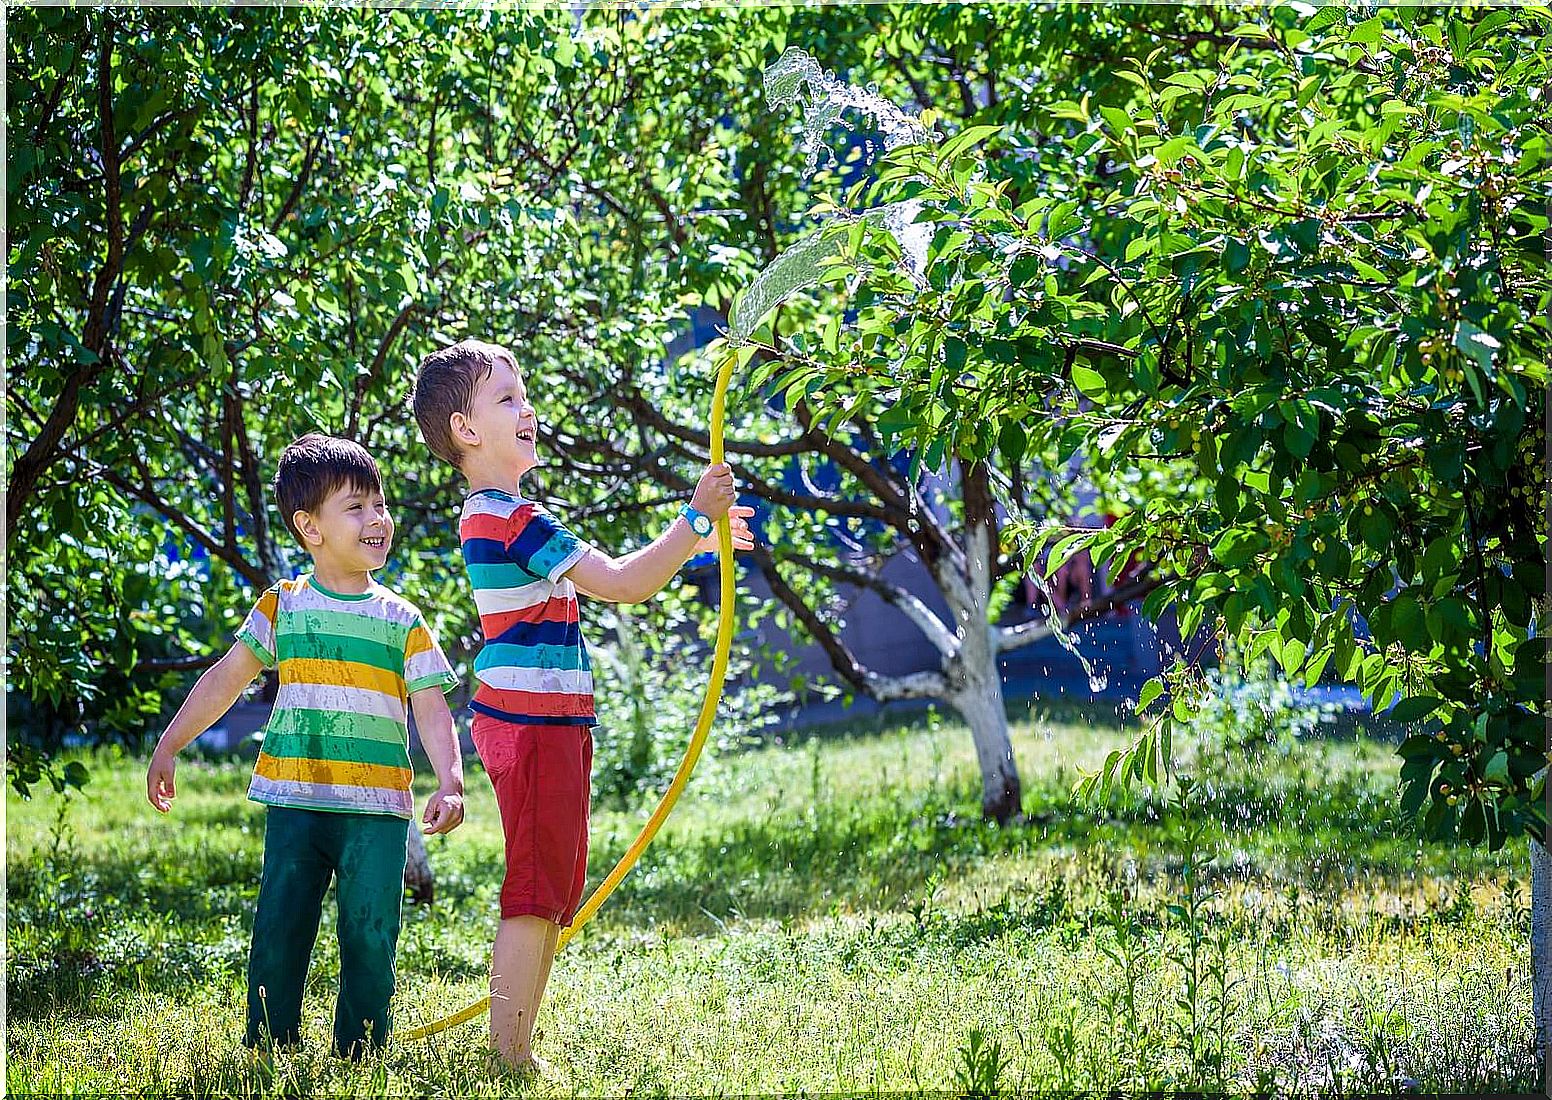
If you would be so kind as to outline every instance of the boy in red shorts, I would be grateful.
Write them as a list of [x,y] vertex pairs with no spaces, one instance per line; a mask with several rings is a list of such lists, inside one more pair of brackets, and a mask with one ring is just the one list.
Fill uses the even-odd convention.
[[586,871],[594,704],[590,666],[579,623],[577,592],[612,602],[644,602],[662,589],[693,554],[717,550],[712,521],[730,515],[736,549],[753,548],[747,521],[754,509],[736,506],[732,473],[726,464],[706,469],[691,501],[664,534],[642,549],[615,559],[580,540],[519,489],[521,477],[536,466],[537,418],[514,357],[503,347],[467,339],[424,358],[417,375],[412,406],[427,447],[459,469],[469,487],[460,522],[460,541],[486,641],[474,664],[477,687],[472,702],[474,743],[495,790],[505,838],[506,869],[500,896],[501,923],[494,942],[491,972],[491,1046],[514,1067],[538,1068],[531,1050],[534,1021],[543,996],[561,927],[569,926],[581,901]]

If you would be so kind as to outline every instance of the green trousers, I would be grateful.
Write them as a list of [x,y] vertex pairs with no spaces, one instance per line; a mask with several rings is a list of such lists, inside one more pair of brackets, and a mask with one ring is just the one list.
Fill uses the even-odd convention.
[[385,1043],[390,1027],[389,1004],[395,989],[395,950],[399,932],[408,821],[390,815],[328,812],[268,806],[267,810],[262,877],[249,957],[246,1044],[297,1045],[301,1037],[301,1008],[310,957],[320,923],[323,899],[332,878],[336,878],[340,980],[333,1027],[334,1054],[354,1058]]

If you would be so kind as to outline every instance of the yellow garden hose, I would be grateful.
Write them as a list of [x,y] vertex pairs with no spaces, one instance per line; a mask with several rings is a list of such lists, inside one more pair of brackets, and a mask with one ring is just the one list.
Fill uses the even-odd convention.
[[[602,882],[578,910],[571,926],[561,931],[556,950],[565,947],[627,875],[668,816],[698,760],[718,706],[729,657],[735,616],[733,550],[730,522],[726,517],[718,521],[720,597],[719,621],[715,650],[708,684],[696,726],[682,762],[657,807],[633,843]],[[709,426],[711,464],[722,463],[726,392],[734,366],[749,361],[753,348],[729,348],[718,365]],[[485,1013],[489,1007],[489,996],[436,1021],[398,1034],[401,1040],[423,1039]]]

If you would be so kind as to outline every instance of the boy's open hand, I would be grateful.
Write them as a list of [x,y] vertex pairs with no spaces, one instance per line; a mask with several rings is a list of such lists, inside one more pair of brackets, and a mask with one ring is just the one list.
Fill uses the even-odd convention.
[[161,813],[169,813],[175,794],[175,757],[168,753],[157,751],[153,753],[147,774],[147,797],[150,804]]
[[720,463],[707,468],[699,480],[691,502],[693,508],[715,521],[726,515],[735,502],[736,496],[732,469],[727,463]]
[[[734,505],[728,509],[727,515],[730,522],[734,551],[753,549],[753,535],[748,523],[748,518],[754,515],[753,507]],[[696,545],[694,553],[715,553],[720,551],[719,535],[714,530],[713,533],[701,539]]]
[[464,799],[461,789],[451,789],[439,788],[428,801],[423,816],[423,821],[428,826],[421,831],[426,835],[445,834],[456,828],[464,820]]

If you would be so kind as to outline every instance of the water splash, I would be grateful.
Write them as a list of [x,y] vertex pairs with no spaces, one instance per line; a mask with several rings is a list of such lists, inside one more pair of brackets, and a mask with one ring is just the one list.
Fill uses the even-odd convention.
[[[1041,595],[1044,603],[1043,623],[1050,631],[1059,646],[1076,659],[1088,681],[1090,691],[1097,695],[1108,688],[1108,674],[1095,668],[1094,662],[1081,651],[1074,633],[1064,625],[1055,597],[1047,580],[1041,573],[1037,563],[1025,574]],[[990,486],[994,498],[1010,516],[1018,514],[1022,509],[1003,485],[993,477]],[[1023,540],[1017,551],[1022,556],[1027,556],[1028,542]]]
[[740,294],[730,316],[730,336],[735,343],[745,341],[770,311],[791,295],[816,284],[820,274],[820,264],[839,250],[839,241],[821,228],[784,251],[762,270]]
[[802,100],[805,120],[803,148],[806,156],[805,173],[810,175],[816,170],[821,150],[833,164],[835,157],[826,140],[828,132],[837,125],[851,129],[843,115],[848,108],[872,118],[877,125],[885,151],[912,144],[927,144],[937,138],[918,118],[907,114],[897,105],[878,93],[876,82],[859,88],[837,79],[833,71],[823,70],[807,52],[797,47],[790,47],[764,73],[764,85],[768,106],[773,110],[783,110]]
[[[885,153],[909,145],[925,145],[937,141],[940,136],[877,92],[875,83],[861,89],[836,78],[833,71],[824,71],[806,51],[791,46],[766,70],[763,81],[768,104],[774,111],[802,103],[804,120],[805,175],[811,175],[818,168],[821,151],[832,164],[836,158],[826,139],[835,126],[852,129],[844,114],[850,109],[871,118],[881,136],[880,144]],[[735,343],[746,341],[767,314],[792,294],[817,285],[825,261],[839,251],[841,229],[859,218],[890,232],[898,242],[908,270],[918,286],[924,285],[927,246],[932,235],[929,226],[914,224],[922,204],[909,200],[838,218],[792,245],[767,265],[743,291],[731,312],[729,335]]]

